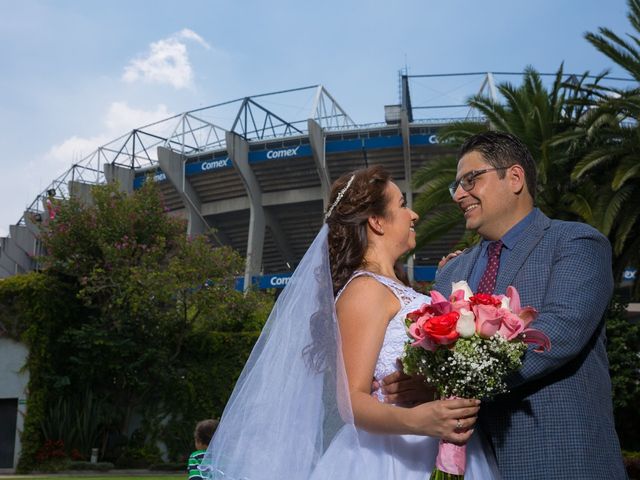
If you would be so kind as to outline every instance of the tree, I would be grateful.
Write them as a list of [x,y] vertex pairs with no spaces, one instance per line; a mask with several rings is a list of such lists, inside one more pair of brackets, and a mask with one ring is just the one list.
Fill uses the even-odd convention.
[[[582,107],[587,109],[583,118],[572,135],[558,140],[558,145],[564,143],[582,152],[572,171],[571,179],[575,182],[590,181],[595,184],[591,195],[598,200],[589,205],[585,202],[583,212],[589,222],[610,238],[614,255],[614,272],[618,280],[626,267],[631,266],[636,268],[640,266],[640,130],[640,87],[635,83],[627,88],[605,87],[601,85],[587,86],[594,94],[582,100]],[[640,0],[629,0],[628,18],[635,32],[625,40],[609,29],[602,27],[595,33],[588,33],[584,36],[591,44],[630,75],[636,82],[640,81]],[[636,282],[635,296],[640,296],[640,282]]]
[[[55,329],[47,346],[51,358],[55,358],[55,382],[50,386],[56,395],[74,405],[89,389],[111,416],[104,418],[108,428],[122,438],[131,440],[134,417],[142,417],[144,431],[135,437],[139,443],[153,445],[157,436],[162,434],[159,424],[171,418],[179,421],[190,406],[174,404],[175,389],[213,390],[205,378],[202,387],[185,383],[194,364],[192,356],[201,357],[203,352],[192,348],[196,336],[216,331],[251,332],[250,340],[241,339],[242,349],[235,349],[233,337],[223,337],[233,358],[246,358],[249,352],[246,341],[255,341],[255,331],[261,328],[272,301],[256,291],[244,296],[233,287],[243,265],[242,258],[229,247],[213,247],[207,236],[187,237],[185,221],[165,213],[159,192],[152,182],[148,182],[131,196],[120,192],[115,184],[94,187],[92,205],[85,205],[74,199],[55,204],[56,215],[44,226],[41,238],[46,251],[42,259],[43,275],[62,283],[75,294],[82,311]],[[219,389],[228,393],[241,367],[241,363],[222,375],[227,383]],[[217,337],[199,343],[197,348],[206,349],[222,341]],[[203,417],[221,413],[208,410],[193,412]],[[224,347],[214,347],[218,355],[224,355]],[[65,404],[59,404],[58,412],[69,410]]]

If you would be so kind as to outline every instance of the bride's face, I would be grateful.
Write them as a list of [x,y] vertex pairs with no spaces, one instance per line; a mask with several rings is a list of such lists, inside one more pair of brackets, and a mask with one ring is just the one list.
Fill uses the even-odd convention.
[[407,207],[405,197],[397,185],[390,181],[385,188],[385,195],[387,199],[387,205],[385,218],[381,219],[384,234],[383,235],[384,243],[395,253],[399,256],[416,247],[415,224],[419,217],[414,211]]

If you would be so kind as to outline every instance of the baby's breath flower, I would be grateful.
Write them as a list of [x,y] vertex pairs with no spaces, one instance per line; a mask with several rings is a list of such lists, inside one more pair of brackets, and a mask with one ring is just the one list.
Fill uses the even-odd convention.
[[509,342],[497,334],[487,340],[475,335],[469,338],[458,338],[454,349],[439,349],[433,352],[419,348],[411,347],[409,341],[405,347],[405,357],[403,361],[407,373],[424,375],[429,383],[436,385],[442,398],[453,396],[472,398],[487,398],[507,391],[507,386],[504,380],[507,375],[519,369],[522,364],[521,359],[527,347],[523,342]]

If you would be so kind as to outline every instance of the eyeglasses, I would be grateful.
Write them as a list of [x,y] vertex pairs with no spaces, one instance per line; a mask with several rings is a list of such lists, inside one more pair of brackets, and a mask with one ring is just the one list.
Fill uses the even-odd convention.
[[485,173],[492,171],[505,170],[511,167],[496,167],[494,168],[490,168],[479,170],[474,170],[464,175],[458,180],[452,182],[449,186],[449,191],[452,197],[454,197],[455,193],[458,188],[458,185],[462,187],[464,191],[469,192],[474,188],[476,179],[479,176]]

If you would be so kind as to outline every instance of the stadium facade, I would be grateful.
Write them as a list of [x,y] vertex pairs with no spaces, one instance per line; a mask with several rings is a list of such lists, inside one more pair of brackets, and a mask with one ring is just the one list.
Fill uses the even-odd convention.
[[[162,193],[167,211],[188,219],[188,233],[192,235],[214,230],[214,240],[222,245],[230,245],[246,259],[244,278],[239,279],[238,287],[282,288],[321,226],[331,183],[344,173],[366,166],[381,164],[388,169],[412,206],[416,193],[411,186],[413,173],[431,158],[451,152],[450,147],[439,145],[437,133],[444,121],[415,120],[406,77],[402,76],[399,104],[384,106],[385,122],[358,126],[323,86],[313,86],[248,97],[186,112],[132,131],[100,148],[68,170],[35,199],[17,224],[10,226],[10,237],[0,239],[0,278],[36,269],[40,247],[37,232],[53,213],[49,207],[53,200],[77,196],[91,202],[90,188],[96,184],[117,181],[123,191],[132,192],[146,181],[156,181]],[[438,259],[453,248],[460,232],[452,232],[450,236],[417,252],[408,261],[409,275],[418,280],[432,280]],[[311,106],[300,116],[300,104]],[[297,108],[293,115],[291,105]]]

